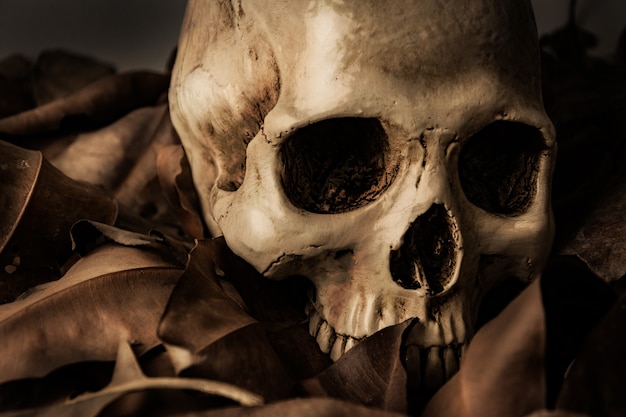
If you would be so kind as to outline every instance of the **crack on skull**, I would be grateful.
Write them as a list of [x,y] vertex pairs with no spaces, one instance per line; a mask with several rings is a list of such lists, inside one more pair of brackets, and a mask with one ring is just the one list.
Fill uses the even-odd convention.
[[422,168],[425,168],[426,166],[427,161],[428,157],[428,152],[427,143],[425,139],[425,135],[423,132],[420,136],[419,141],[424,151],[424,154],[422,158]]
[[[285,253],[283,253],[271,262],[269,264],[261,273],[264,276],[275,266],[281,263],[285,258],[289,256],[289,254]],[[295,256],[297,255],[293,255],[291,256]]]
[[261,125],[259,131],[259,133],[264,139],[267,144],[271,144],[271,140],[268,137],[265,131],[265,129],[264,125]]
[[[309,272],[315,274],[313,265],[320,264],[327,264],[322,260],[326,259],[332,262],[336,262],[345,269],[348,269],[354,255],[354,249],[349,248],[334,250],[324,250],[325,245],[321,244],[311,244],[296,252],[284,252],[269,263],[267,267],[260,273],[265,276],[274,274],[279,271],[272,271],[279,268],[283,263],[290,270],[294,268],[301,269],[306,265],[310,265]],[[285,276],[285,270],[279,272],[280,276]],[[307,278],[311,279],[311,275]]]

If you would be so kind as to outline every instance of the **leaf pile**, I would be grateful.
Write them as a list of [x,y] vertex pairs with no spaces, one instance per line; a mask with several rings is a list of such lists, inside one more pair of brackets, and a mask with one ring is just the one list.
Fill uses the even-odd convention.
[[559,131],[560,155],[556,172],[554,197],[558,228],[554,259],[543,275],[478,330],[463,359],[459,373],[434,393],[415,389],[421,372],[409,350],[420,329],[412,319],[377,332],[332,363],[308,333],[308,318],[303,312],[310,283],[297,277],[279,282],[269,281],[229,250],[223,238],[208,238],[186,158],[169,118],[166,96],[169,74],[142,72],[117,74],[112,66],[62,51],[45,52],[35,63],[16,55],[0,61],[0,200],[4,212],[0,228],[0,416],[313,416],[497,416],[572,417],[626,414],[625,383],[626,324],[624,270],[626,263],[622,191],[626,179],[622,164],[626,131],[623,121],[625,59],[611,64],[591,60],[569,43],[577,32],[566,32],[544,40],[544,83],[547,108]]

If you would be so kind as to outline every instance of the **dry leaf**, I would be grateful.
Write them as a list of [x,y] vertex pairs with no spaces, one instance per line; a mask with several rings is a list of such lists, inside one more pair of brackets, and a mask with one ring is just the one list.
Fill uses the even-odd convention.
[[546,319],[546,388],[547,408],[553,408],[563,384],[567,370],[580,351],[586,338],[593,329],[616,301],[616,296],[609,286],[598,277],[594,275],[584,262],[577,257],[571,256],[561,256],[552,260],[542,273],[541,286],[543,303]]
[[108,191],[112,193],[117,189],[130,172],[140,156],[151,143],[162,119],[167,112],[167,105],[163,104],[155,107],[144,107],[134,110],[112,123],[100,129],[79,134],[73,142],[62,152],[50,160],[52,164],[71,178],[101,185]]
[[103,77],[113,75],[115,71],[114,67],[96,60],[92,58],[67,51],[58,49],[44,51],[39,55],[35,64],[33,80],[34,95],[38,105],[42,105],[55,100],[64,98],[91,83]]
[[590,334],[568,373],[557,402],[558,409],[587,413],[591,416],[626,416],[626,398],[624,394],[626,387],[626,297],[622,296]]
[[0,120],[0,134],[16,137],[39,135],[61,130],[101,126],[114,120],[134,109],[145,106],[155,104],[158,98],[167,88],[169,84],[169,75],[142,71],[136,71],[101,78],[64,99],[55,101]]
[[41,377],[53,370],[64,365],[83,361],[103,361],[115,359],[118,341],[121,337],[131,340],[140,354],[160,343],[156,334],[157,325],[167,300],[174,285],[181,273],[181,269],[162,260],[159,256],[148,251],[125,246],[107,245],[97,249],[77,262],[62,279],[34,289],[16,301],[0,306],[0,363],[0,382],[31,377]]
[[321,351],[315,339],[309,335],[309,324],[307,320],[299,324],[279,330],[270,333],[270,342],[284,366],[290,373],[295,380],[299,381],[312,378],[319,374],[334,363],[329,356]]
[[[557,225],[555,243],[556,253],[577,254],[589,264],[594,272],[606,279],[617,279],[625,273],[626,250],[621,236],[624,229],[623,212],[623,186],[626,175],[623,164],[626,153],[626,81],[623,62],[612,62],[587,55],[575,34],[581,34],[579,27],[569,25],[560,32],[559,38],[545,39],[549,45],[557,41],[561,45],[551,45],[553,52],[562,52],[563,56],[543,54],[543,92],[546,109],[556,128],[558,144],[558,158],[552,185],[553,189],[552,199]],[[579,60],[572,61],[565,53],[568,45],[569,52],[577,51]]]
[[91,393],[86,393],[57,405],[39,408],[0,413],[0,417],[50,417],[62,415],[69,417],[96,417],[108,405],[117,399],[129,393],[154,389],[179,390],[191,390],[207,395],[225,397],[245,406],[251,406],[263,404],[262,398],[237,387],[217,381],[168,377],[146,377],[143,373],[128,342],[121,342],[119,346],[115,368],[111,382],[101,390]]
[[0,60],[0,118],[1,118],[27,110],[35,106],[33,95],[32,80],[32,69],[33,65],[31,61],[25,57],[19,54],[14,54]]
[[240,407],[236,408],[226,408],[201,412],[197,412],[177,414],[177,417],[290,417],[399,417],[407,415],[373,408],[371,408],[349,402],[328,398],[307,398],[305,399],[294,399],[278,402],[263,406],[244,408]]
[[480,329],[470,343],[463,358],[459,372],[439,390],[427,405],[423,413],[423,417],[447,416],[468,417],[508,416],[507,417],[523,416],[536,410],[545,408],[545,386],[544,363],[545,339],[545,317],[543,308],[539,281],[535,281],[499,315]]
[[91,252],[94,248],[106,243],[113,242],[122,245],[135,247],[153,251],[161,256],[164,260],[182,267],[186,265],[188,258],[188,254],[192,247],[189,243],[176,240],[154,230],[148,235],[129,231],[105,224],[87,220],[83,220],[74,224],[71,231],[72,239],[72,248],[78,254],[83,256]]
[[621,181],[609,195],[599,200],[576,235],[572,238],[561,252],[565,254],[574,254],[583,259],[594,272],[608,282],[615,281],[626,275],[626,222],[622,215],[626,212],[626,175],[621,175]]
[[404,359],[402,353],[405,333],[411,321],[409,320],[403,323],[383,329],[369,337],[348,351],[335,363],[314,378],[303,382],[304,387],[311,395],[325,395],[348,400],[371,407],[406,413],[407,409],[407,372],[403,363]]
[[[235,290],[228,287],[229,277],[235,271],[246,270],[232,265],[237,259],[226,247],[222,238],[200,241],[191,253],[186,270],[173,292],[159,328],[159,335],[168,346],[173,361],[181,375],[201,377],[226,381],[260,394],[270,401],[295,395],[295,382],[284,367],[269,341],[263,325],[250,315],[248,307]],[[248,265],[238,260],[249,268],[245,271],[256,279],[264,279]],[[258,298],[263,298],[263,294],[257,293]]]
[[205,236],[205,231],[200,209],[200,203],[192,180],[190,167],[185,155],[184,151],[181,145],[175,144],[161,146],[157,150],[156,163],[159,180],[162,189],[178,217],[185,232],[191,237],[195,239],[203,239]]
[[[593,274],[579,258],[565,256],[554,259],[544,271],[541,278],[532,284],[496,317],[481,328],[474,337],[463,358],[459,372],[439,391],[427,405],[422,417],[441,416],[522,416],[536,411],[540,416],[547,411],[537,411],[553,407],[563,383],[563,377],[572,361],[576,358],[582,344],[591,330],[615,301],[615,296],[606,284]],[[595,354],[588,356],[594,358],[607,356]],[[623,371],[615,372],[621,380]],[[615,334],[616,327],[606,335]]]
[[284,366],[280,358],[274,350],[261,323],[255,323],[232,332],[204,348],[197,354],[194,363],[179,372],[179,376],[190,377],[196,377],[224,381],[263,396],[268,402],[295,397],[298,393],[295,380]]
[[115,198],[138,218],[142,218],[173,236],[181,236],[182,232],[179,219],[173,211],[159,182],[156,164],[157,149],[162,145],[166,145],[178,143],[178,137],[171,123],[167,108],[160,120],[149,146],[145,148],[128,174],[115,190]]
[[28,150],[0,141],[0,199],[4,211],[0,226],[0,302],[10,301],[31,286],[58,278],[62,275],[61,267],[71,255],[70,227],[78,220],[88,218],[104,223],[113,223],[117,215],[117,204],[97,187],[77,182],[68,178],[43,159],[40,152]]
[[561,410],[541,410],[532,413],[524,417],[592,417],[585,414],[576,413],[562,410]]
[[173,291],[159,327],[159,337],[168,344],[183,347],[194,354],[200,353],[204,348],[230,333],[254,323],[258,322],[244,311],[240,305],[223,291],[219,284],[219,274],[223,273],[220,267],[222,247],[218,246],[213,240],[200,241],[192,251],[186,268],[178,284]]

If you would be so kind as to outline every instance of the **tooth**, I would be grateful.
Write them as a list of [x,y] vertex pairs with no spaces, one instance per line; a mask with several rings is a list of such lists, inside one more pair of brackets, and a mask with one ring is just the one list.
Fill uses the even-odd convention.
[[426,362],[424,365],[424,382],[423,386],[428,390],[433,391],[439,389],[445,381],[444,371],[443,367],[440,347],[435,346],[428,349]]
[[451,331],[452,335],[457,343],[466,340],[467,336],[467,330],[466,325],[464,321],[459,319],[453,315],[450,319],[450,323]]
[[417,345],[410,345],[406,347],[405,361],[407,372],[407,389],[411,392],[419,392],[422,388],[422,370],[421,359],[422,351]]
[[444,376],[445,380],[449,380],[458,370],[459,365],[458,360],[457,354],[454,347],[449,346],[444,348],[443,353],[443,358],[445,370],[445,374]]
[[311,312],[311,314],[309,324],[309,334],[313,337],[317,337],[318,334],[323,320],[318,312],[314,309]]
[[358,340],[352,337],[346,336],[345,335],[346,340],[345,341],[344,349],[344,353],[351,349],[353,347],[357,344],[358,344]]
[[329,353],[331,347],[334,342],[335,338],[335,334],[334,330],[330,327],[326,321],[323,321],[320,327],[317,335],[316,340],[322,352]]
[[346,344],[348,337],[341,335],[336,335],[335,341],[330,351],[330,357],[333,361],[337,361],[344,353]]

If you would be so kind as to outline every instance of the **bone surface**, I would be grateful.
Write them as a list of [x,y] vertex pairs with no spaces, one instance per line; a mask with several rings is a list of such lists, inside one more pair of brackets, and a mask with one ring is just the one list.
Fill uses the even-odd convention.
[[414,317],[422,327],[412,345],[423,353],[425,386],[437,386],[457,370],[460,353],[471,337],[479,305],[485,293],[506,278],[532,281],[545,263],[554,233],[549,191],[556,148],[553,127],[545,113],[541,95],[537,38],[530,3],[524,0],[386,1],[189,1],[170,92],[172,118],[188,156],[206,220],[214,235],[223,235],[231,249],[271,280],[302,274],[315,285],[308,308],[311,335],[335,361],[360,340],[386,327]]

